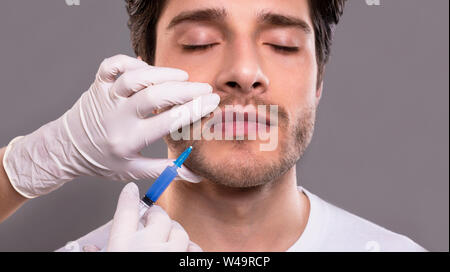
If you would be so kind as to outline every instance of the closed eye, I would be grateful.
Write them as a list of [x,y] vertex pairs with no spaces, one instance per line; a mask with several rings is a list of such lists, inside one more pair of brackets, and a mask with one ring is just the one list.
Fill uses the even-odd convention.
[[[213,44],[195,45],[182,45],[183,50],[188,51],[197,51],[206,50],[218,44],[219,43],[211,43]],[[297,52],[299,51],[299,47],[295,47],[281,46],[279,45],[266,43],[266,45],[268,45],[272,47],[275,51],[278,51],[284,53],[292,53]]]
[[219,43],[211,43],[213,44],[196,45],[187,45],[183,44],[182,46],[183,50],[190,51],[196,51],[205,50],[211,48]]
[[265,43],[265,45],[269,45],[270,46],[276,51],[278,51],[284,53],[292,53],[297,52],[299,51],[299,47],[292,47],[276,45],[276,44]]

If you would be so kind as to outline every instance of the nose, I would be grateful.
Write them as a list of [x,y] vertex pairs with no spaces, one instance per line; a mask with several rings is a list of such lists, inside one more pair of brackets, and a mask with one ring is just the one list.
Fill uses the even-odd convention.
[[251,42],[243,41],[239,43],[237,41],[234,45],[230,45],[225,53],[221,71],[219,73],[216,78],[216,88],[220,91],[230,94],[242,96],[256,96],[266,92],[270,81],[264,73],[260,63],[260,59],[256,49]]

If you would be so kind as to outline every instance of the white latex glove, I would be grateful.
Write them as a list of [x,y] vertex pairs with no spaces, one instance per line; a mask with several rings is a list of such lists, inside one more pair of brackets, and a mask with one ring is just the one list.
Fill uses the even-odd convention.
[[[158,139],[183,126],[196,121],[216,108],[220,99],[217,94],[212,94],[212,87],[206,83],[187,82],[188,74],[182,70],[171,68],[153,67],[140,60],[122,55],[117,55],[103,61],[92,84],[71,109],[58,119],[43,126],[31,134],[13,139],[6,149],[3,164],[12,186],[25,197],[32,198],[48,193],[58,188],[64,183],[82,175],[105,177],[111,179],[124,181],[155,178],[173,161],[169,159],[156,159],[143,157],[139,152]],[[193,182],[199,182],[200,178],[183,166],[178,172],[181,178]],[[152,117],[148,117],[153,110],[184,103],[183,107],[176,107]],[[179,112],[180,108],[185,110],[180,119]]]
[[191,241],[182,227],[175,221],[171,220],[165,211],[159,206],[153,206],[149,209],[145,207],[144,209],[140,203],[138,187],[133,183],[129,183],[123,189],[120,195],[115,214],[113,220],[74,241],[69,242],[63,247],[57,250],[59,252],[74,252],[121,251],[184,251],[197,252],[202,250],[198,245]]
[[[176,251],[180,252],[185,251],[201,251],[200,247],[189,240],[189,236],[179,223],[170,219],[166,212],[160,206],[154,206],[150,207],[141,219],[140,214],[140,200],[138,187],[133,183],[128,183],[121,192],[114,217],[106,251]],[[88,246],[83,249],[86,251],[96,251],[92,246]]]

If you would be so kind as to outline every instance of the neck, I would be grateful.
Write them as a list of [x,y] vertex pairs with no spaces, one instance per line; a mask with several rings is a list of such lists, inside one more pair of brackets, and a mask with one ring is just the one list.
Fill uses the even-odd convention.
[[232,188],[221,185],[208,180],[195,184],[180,180],[174,181],[167,189],[156,204],[164,208],[172,219],[179,222],[189,234],[190,240],[196,243],[205,251],[285,251],[298,239],[305,228],[309,213],[309,202],[306,196],[298,191],[297,187],[295,165],[287,173],[265,185],[253,188]]

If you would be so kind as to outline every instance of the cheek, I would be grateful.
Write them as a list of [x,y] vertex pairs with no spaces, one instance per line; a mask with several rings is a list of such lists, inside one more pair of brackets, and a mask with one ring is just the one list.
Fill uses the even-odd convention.
[[315,104],[315,99],[317,76],[317,65],[315,51],[314,39],[305,39],[298,55],[294,56],[279,56],[275,57],[269,53],[265,57],[264,67],[269,74],[269,79],[271,83],[270,89],[274,94],[272,95],[278,97],[277,101],[284,104],[286,109],[292,113],[299,109],[311,106]]
[[278,65],[274,65],[275,62],[268,64],[267,72],[270,82],[270,94],[271,100],[276,101],[281,105],[283,105],[288,112],[293,113],[300,109],[314,105],[315,101],[315,97],[317,70],[317,66],[315,62],[315,58],[301,56],[303,57],[284,61]]
[[219,69],[220,65],[220,56],[211,56],[209,53],[200,55],[184,54],[179,52],[180,48],[170,48],[169,45],[166,46],[157,47],[156,53],[156,57],[155,66],[167,67],[171,67],[180,69],[186,71],[189,75],[189,82],[204,82],[209,83],[214,82],[214,77]]

